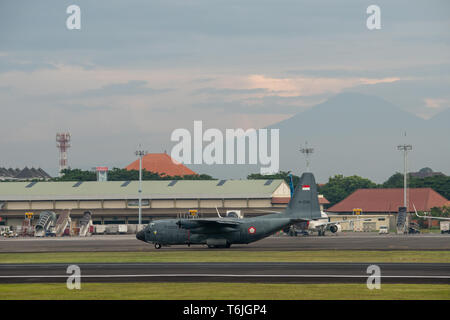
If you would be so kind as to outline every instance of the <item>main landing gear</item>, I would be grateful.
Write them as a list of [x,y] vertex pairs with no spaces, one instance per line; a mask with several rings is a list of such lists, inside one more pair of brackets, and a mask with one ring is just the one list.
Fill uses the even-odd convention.
[[160,249],[161,248],[161,244],[159,243],[155,243],[154,245],[155,249]]

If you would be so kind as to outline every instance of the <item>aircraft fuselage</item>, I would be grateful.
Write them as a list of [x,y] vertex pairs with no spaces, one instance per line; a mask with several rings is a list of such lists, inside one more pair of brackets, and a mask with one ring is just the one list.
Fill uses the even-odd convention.
[[181,220],[183,227],[180,227],[180,219],[167,219],[155,221],[147,225],[143,230],[138,233],[137,238],[143,241],[161,245],[206,244],[211,247],[228,247],[232,244],[247,244],[269,236],[293,223],[291,219],[287,218],[268,218],[260,217],[258,218],[249,218],[241,219],[227,218],[217,219],[220,221],[238,221],[239,225],[232,227],[224,227],[217,229],[213,227],[199,226],[194,223],[190,224],[191,220],[193,222],[198,219],[185,219]]

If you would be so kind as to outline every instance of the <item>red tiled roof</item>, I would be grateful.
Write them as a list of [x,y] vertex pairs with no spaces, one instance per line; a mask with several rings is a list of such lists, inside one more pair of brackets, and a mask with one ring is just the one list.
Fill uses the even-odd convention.
[[[173,160],[168,154],[164,153],[150,153],[142,157],[142,169],[163,175],[173,176],[196,175],[197,173],[188,168],[184,165]],[[125,169],[130,170],[139,170],[139,159],[128,165]]]
[[[399,207],[403,205],[403,188],[389,188],[387,189],[359,189],[340,202],[329,208],[327,211],[336,212],[351,212],[355,208],[361,208],[365,212],[397,212]],[[414,212],[413,203],[418,211],[428,211],[433,207],[441,207],[449,201],[431,188],[410,188],[408,191],[408,197],[409,201],[408,212]]]

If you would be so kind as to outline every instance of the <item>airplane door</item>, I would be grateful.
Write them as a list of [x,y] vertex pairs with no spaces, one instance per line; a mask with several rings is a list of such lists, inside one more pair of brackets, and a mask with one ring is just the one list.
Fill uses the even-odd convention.
[[177,236],[177,242],[180,243],[186,243],[190,242],[190,230],[182,229],[178,229]]

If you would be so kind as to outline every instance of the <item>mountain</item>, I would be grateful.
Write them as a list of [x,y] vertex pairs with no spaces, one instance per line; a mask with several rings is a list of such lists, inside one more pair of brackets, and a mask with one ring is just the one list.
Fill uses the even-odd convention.
[[425,120],[403,110],[385,100],[374,96],[356,93],[341,93],[324,102],[281,122],[272,125],[267,128],[276,128],[280,130],[280,169],[300,172],[305,169],[305,160],[299,150],[308,140],[308,145],[315,149],[311,159],[311,170],[315,172],[319,182],[326,182],[329,176],[336,174],[352,175],[357,174],[371,179],[377,182],[381,182],[385,180],[396,171],[403,171],[403,156],[397,149],[397,145],[406,143],[413,145],[413,150],[408,154],[409,169],[414,170],[427,166],[435,168],[447,174],[450,170],[450,150],[448,140],[450,135],[449,122],[445,125],[445,117],[449,117],[450,113],[444,111],[442,116],[429,120]]

